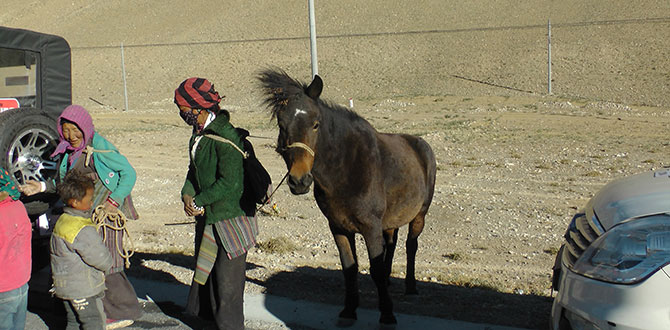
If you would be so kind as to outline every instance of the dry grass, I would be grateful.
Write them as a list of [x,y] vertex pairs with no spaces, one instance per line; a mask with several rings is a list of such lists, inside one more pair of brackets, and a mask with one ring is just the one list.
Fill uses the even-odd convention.
[[296,251],[299,249],[299,246],[292,242],[286,237],[282,236],[280,237],[276,237],[265,241],[259,242],[257,246],[259,250],[265,253],[269,253],[284,254]]

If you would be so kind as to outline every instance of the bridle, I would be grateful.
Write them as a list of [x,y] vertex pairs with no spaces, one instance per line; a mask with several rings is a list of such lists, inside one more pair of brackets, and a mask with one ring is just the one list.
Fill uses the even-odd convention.
[[301,142],[295,142],[285,147],[284,151],[291,148],[300,148],[304,150],[310,154],[313,158],[315,156],[315,152],[307,145]]
[[[307,145],[301,142],[295,142],[291,144],[282,149],[282,152],[284,152],[291,148],[300,148],[304,150],[310,154],[313,158],[315,156],[315,152]],[[258,212],[263,206],[267,204],[268,200],[269,202],[274,194],[284,182],[289,175],[290,172],[287,171],[287,172],[280,181],[279,183],[274,189],[268,197],[268,199],[265,203],[259,206],[256,211]]]

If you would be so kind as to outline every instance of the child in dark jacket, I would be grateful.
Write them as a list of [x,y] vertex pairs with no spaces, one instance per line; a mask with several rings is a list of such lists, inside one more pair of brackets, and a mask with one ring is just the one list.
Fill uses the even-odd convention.
[[54,227],[50,243],[51,265],[53,280],[53,289],[57,298],[63,299],[67,315],[67,329],[105,329],[106,318],[101,300],[104,295],[105,285],[105,273],[109,271],[112,266],[112,257],[97,231],[95,224],[91,221],[91,212],[94,183],[89,177],[77,171],[70,171],[58,186],[58,193],[67,206]]

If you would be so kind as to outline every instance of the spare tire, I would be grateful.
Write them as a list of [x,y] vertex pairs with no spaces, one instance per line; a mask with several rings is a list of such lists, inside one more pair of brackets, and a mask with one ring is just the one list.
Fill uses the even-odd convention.
[[[7,170],[17,183],[22,184],[27,180],[33,180],[44,181],[54,178],[57,172],[58,161],[50,158],[58,142],[58,134],[56,130],[56,120],[40,109],[30,108],[19,108],[5,111],[0,114],[0,124],[3,128],[0,132],[0,166]],[[50,204],[57,200],[57,196],[46,196],[42,193],[31,197],[23,197],[22,199],[30,215],[38,215],[47,211]]]

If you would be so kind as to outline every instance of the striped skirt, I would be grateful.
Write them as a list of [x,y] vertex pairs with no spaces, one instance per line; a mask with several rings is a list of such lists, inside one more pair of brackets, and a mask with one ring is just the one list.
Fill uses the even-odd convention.
[[247,253],[249,249],[256,245],[256,238],[258,234],[258,229],[256,217],[249,217],[243,215],[230,219],[223,220],[210,225],[205,226],[197,257],[194,281],[202,285],[204,285],[215,262],[217,257],[219,243],[224,249],[228,259],[232,259]]

